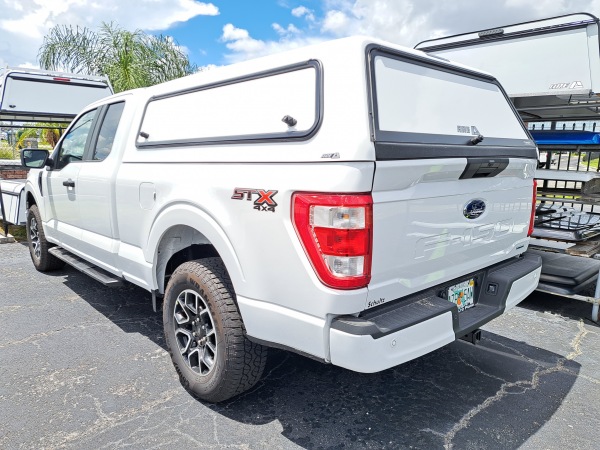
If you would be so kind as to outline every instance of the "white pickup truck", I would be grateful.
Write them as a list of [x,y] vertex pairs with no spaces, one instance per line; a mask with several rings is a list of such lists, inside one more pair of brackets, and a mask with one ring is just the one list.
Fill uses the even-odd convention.
[[490,75],[412,50],[364,37],[352,37],[216,69],[141,90],[122,93],[89,105],[74,121],[51,155],[35,149],[22,152],[23,164],[32,168],[27,183],[27,227],[32,261],[40,272],[58,268],[65,261],[110,286],[126,280],[151,291],[154,302],[161,297],[166,341],[183,385],[202,400],[222,401],[249,389],[261,377],[268,347],[280,347],[359,372],[378,372],[418,357],[463,337],[477,340],[479,327],[523,300],[537,285],[542,260],[526,254],[535,199],[536,147],[498,82]]

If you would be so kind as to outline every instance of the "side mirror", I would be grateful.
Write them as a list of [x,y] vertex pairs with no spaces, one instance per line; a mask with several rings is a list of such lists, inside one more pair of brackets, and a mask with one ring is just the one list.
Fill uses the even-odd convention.
[[52,160],[49,157],[49,153],[47,150],[39,149],[23,149],[21,152],[21,162],[22,166],[29,168],[41,168],[48,164]]

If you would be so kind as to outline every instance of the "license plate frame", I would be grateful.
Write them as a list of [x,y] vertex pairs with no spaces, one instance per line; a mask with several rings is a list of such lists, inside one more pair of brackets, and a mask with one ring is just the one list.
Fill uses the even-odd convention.
[[475,278],[470,278],[447,288],[447,300],[456,305],[459,313],[475,306]]

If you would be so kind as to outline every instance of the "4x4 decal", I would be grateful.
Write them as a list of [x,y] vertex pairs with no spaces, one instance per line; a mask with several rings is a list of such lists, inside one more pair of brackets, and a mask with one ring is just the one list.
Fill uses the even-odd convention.
[[254,202],[254,209],[258,211],[264,211],[275,212],[277,204],[273,197],[277,194],[277,190],[260,189],[242,188],[235,188],[231,198],[235,200],[244,200],[251,201],[254,194],[258,195]]

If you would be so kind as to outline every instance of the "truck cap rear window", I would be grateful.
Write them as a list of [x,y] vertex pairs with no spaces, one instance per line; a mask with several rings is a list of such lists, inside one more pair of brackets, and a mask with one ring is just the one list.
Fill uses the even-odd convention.
[[371,52],[371,74],[375,141],[408,144],[431,144],[473,146],[472,140],[480,135],[484,139],[475,143],[476,147],[523,147],[527,150],[536,149],[508,98],[495,79],[457,68],[442,63],[438,65],[427,60],[386,53],[376,50]]

